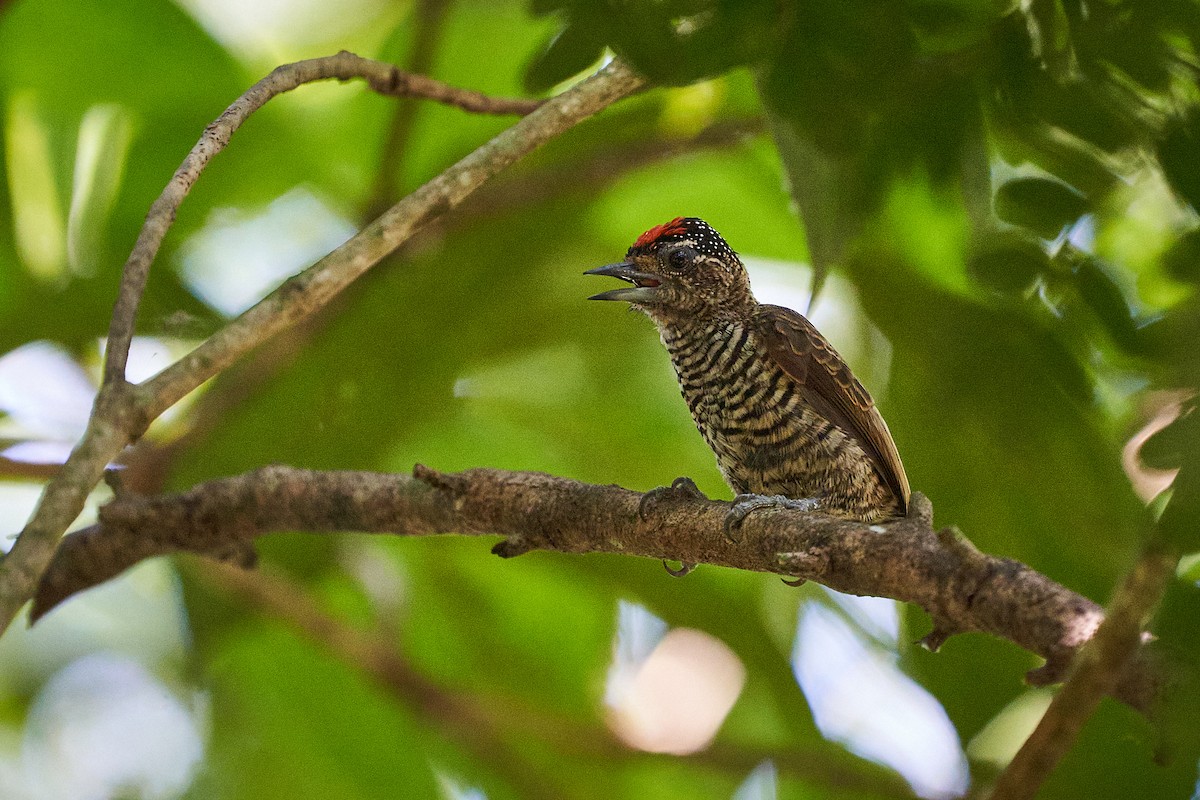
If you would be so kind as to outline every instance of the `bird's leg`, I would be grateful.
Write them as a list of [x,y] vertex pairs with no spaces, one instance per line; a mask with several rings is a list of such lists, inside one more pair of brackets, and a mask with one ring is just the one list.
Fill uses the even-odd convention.
[[735,542],[740,541],[740,535],[736,535],[746,517],[754,511],[765,508],[781,508],[809,512],[817,510],[821,507],[820,499],[814,497],[798,499],[789,498],[781,495],[739,494],[734,499],[733,504],[725,518],[724,527],[727,538]]
[[[638,515],[640,519],[646,520],[648,516],[653,513],[658,502],[664,499],[708,499],[689,477],[679,477],[668,487],[658,487],[644,494],[639,504]],[[674,577],[684,577],[697,567],[695,563],[681,562],[679,569],[672,569],[664,559],[663,565],[667,572]]]

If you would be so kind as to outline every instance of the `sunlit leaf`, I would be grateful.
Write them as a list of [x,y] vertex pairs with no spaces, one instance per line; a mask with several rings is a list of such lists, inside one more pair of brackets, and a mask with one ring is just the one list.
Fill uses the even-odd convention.
[[103,105],[88,109],[80,126],[75,161],[73,186],[67,228],[67,253],[73,270],[79,274],[92,274],[103,256],[103,239],[107,232],[108,218],[121,185],[126,160],[133,132],[128,113],[118,105]]
[[36,94],[27,91],[10,96],[7,106],[5,132],[6,154],[5,161],[13,207],[13,220],[20,257],[26,269],[38,279],[56,283],[62,277],[66,262],[63,212],[56,180],[50,142],[50,132],[40,111]]

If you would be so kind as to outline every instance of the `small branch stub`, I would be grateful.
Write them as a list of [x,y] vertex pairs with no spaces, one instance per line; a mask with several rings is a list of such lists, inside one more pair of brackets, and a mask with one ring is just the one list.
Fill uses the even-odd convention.
[[518,536],[509,536],[494,545],[490,551],[494,554],[504,559],[514,558],[531,552],[537,548],[522,537]]

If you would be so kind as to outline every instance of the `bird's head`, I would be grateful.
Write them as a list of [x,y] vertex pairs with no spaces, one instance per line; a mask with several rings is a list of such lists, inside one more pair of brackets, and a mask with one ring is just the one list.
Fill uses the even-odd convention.
[[728,312],[739,312],[754,301],[750,291],[749,278],[738,256],[712,227],[701,219],[681,217],[652,228],[641,235],[627,251],[625,261],[589,270],[586,274],[616,277],[633,285],[591,296],[592,300],[619,300],[631,303],[653,317],[660,318],[684,315],[718,315]]

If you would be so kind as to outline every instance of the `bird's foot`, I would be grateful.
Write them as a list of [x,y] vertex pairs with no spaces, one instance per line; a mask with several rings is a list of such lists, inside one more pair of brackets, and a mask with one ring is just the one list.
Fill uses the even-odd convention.
[[644,521],[654,512],[658,503],[663,500],[698,499],[708,499],[689,477],[679,477],[669,486],[658,487],[645,493],[641,499],[638,509],[638,518]]
[[[644,521],[655,512],[657,504],[663,500],[698,499],[708,499],[689,477],[678,477],[670,486],[658,487],[644,494],[639,504],[638,513],[639,518]],[[696,568],[696,563],[680,562],[679,569],[671,568],[664,559],[663,565],[667,572],[674,577],[684,577]]]
[[755,494],[739,494],[734,499],[733,504],[725,517],[724,528],[726,537],[733,542],[740,541],[740,528],[746,517],[752,512],[765,508],[781,508],[809,512],[820,509],[820,501],[816,498],[791,499],[781,495],[770,496]]

